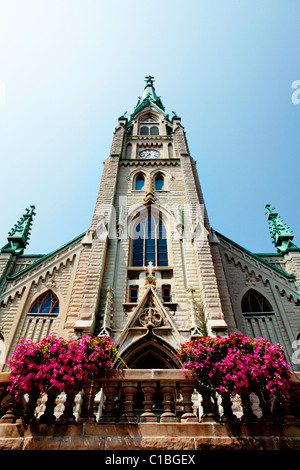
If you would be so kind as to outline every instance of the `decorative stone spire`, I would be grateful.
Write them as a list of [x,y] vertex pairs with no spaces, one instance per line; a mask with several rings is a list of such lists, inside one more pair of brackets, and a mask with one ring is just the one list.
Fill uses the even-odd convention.
[[22,254],[29,241],[30,234],[32,222],[33,220],[33,216],[36,215],[34,211],[35,207],[34,205],[31,205],[30,208],[27,208],[25,213],[17,223],[11,230],[8,234],[7,238],[8,242],[1,250],[1,252],[8,252],[13,253],[18,255]]
[[268,217],[269,226],[272,240],[277,249],[278,253],[285,253],[289,251],[300,251],[300,249],[297,245],[292,242],[293,238],[292,232],[291,230],[280,217],[276,211],[275,213],[275,207],[271,208],[270,204],[266,204],[266,209],[267,209],[266,213]]

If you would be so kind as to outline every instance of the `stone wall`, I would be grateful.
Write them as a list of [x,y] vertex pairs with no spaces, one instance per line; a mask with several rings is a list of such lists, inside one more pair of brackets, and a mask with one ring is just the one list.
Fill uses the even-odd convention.
[[120,450],[133,451],[143,450],[160,451],[240,450],[300,450],[300,425],[244,424],[201,423],[159,424],[144,423],[130,424],[112,424],[80,423],[82,424],[49,425],[37,424],[33,425],[11,424],[0,424],[0,450],[91,450],[114,451]]

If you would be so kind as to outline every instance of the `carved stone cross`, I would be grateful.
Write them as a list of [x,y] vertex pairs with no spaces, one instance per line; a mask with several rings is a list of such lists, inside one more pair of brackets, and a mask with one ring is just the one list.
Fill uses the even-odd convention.
[[149,261],[148,266],[146,266],[146,268],[148,271],[150,276],[152,276],[153,271],[154,269],[152,261]]

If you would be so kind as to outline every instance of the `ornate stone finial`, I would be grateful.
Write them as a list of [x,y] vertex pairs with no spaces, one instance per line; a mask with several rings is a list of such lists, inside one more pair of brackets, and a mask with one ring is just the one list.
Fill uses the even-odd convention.
[[102,326],[98,335],[99,337],[104,336],[110,336],[110,330],[111,332],[110,323],[110,318],[112,309],[114,288],[108,287],[106,293],[106,298],[105,309]]
[[35,207],[34,205],[31,205],[29,209],[28,207],[25,212],[21,218],[10,231],[7,238],[8,242],[1,250],[1,252],[8,252],[16,254],[22,254],[29,241],[32,222],[33,220],[33,216],[36,215],[34,211]]
[[300,249],[297,245],[292,242],[293,238],[292,231],[279,216],[274,207],[272,208],[270,204],[266,204],[265,209],[266,207],[266,213],[268,216],[269,227],[271,235],[272,240],[274,244],[277,248],[278,252],[283,253],[293,250],[299,251]]
[[189,286],[186,290],[186,291],[188,295],[190,306],[190,318],[191,322],[190,331],[190,337],[193,338],[197,337],[201,337],[202,335],[200,328],[198,324],[195,308],[194,301],[194,295],[195,289],[191,286]]

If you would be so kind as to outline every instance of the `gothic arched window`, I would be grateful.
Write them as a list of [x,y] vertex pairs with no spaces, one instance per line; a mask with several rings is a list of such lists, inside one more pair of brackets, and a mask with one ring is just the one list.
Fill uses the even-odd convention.
[[282,338],[278,327],[275,313],[269,301],[259,292],[253,289],[249,289],[242,298],[241,307],[244,320],[245,333],[250,337],[264,337],[273,344],[282,343]]
[[139,221],[136,225],[133,235],[132,266],[147,266],[150,261],[156,266],[168,266],[168,258],[167,235],[165,225],[159,216],[148,214],[148,216]]
[[143,190],[144,188],[145,183],[145,179],[144,175],[140,173],[140,174],[137,175],[135,179],[135,190]]
[[164,178],[162,174],[160,173],[158,173],[155,178],[155,190],[163,190],[164,188]]
[[140,135],[159,135],[159,127],[156,125],[141,125],[140,130]]
[[159,130],[158,126],[151,126],[150,129],[150,135],[159,135]]
[[149,135],[149,127],[147,126],[142,126],[140,129],[140,135]]
[[273,310],[270,304],[266,298],[261,294],[257,291],[253,289],[249,289],[243,297],[242,302],[242,312],[245,313],[260,313],[273,312]]
[[38,341],[46,337],[50,334],[55,332],[57,327],[57,323],[59,319],[59,299],[52,290],[48,290],[38,297],[31,306],[26,316],[20,336],[33,341]]
[[32,306],[29,312],[29,313],[46,314],[58,314],[59,312],[59,302],[57,296],[50,290],[38,297]]

